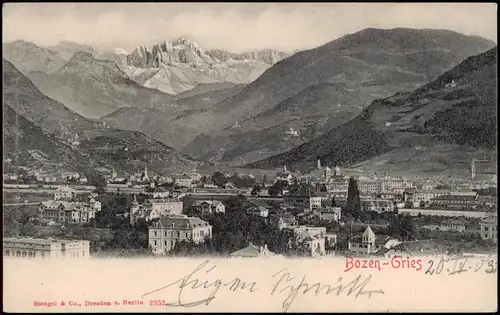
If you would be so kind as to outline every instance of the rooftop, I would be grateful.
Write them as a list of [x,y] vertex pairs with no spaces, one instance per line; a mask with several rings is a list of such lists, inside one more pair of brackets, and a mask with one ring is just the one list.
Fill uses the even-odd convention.
[[61,239],[43,238],[21,237],[9,237],[2,240],[5,242],[12,242],[34,244],[49,245],[53,243],[59,243],[63,244],[66,243],[81,242],[81,240],[69,240]]
[[443,247],[436,243],[431,240],[421,240],[419,241],[413,241],[403,242],[393,247],[392,249],[403,250],[411,254],[417,254],[430,253],[435,254],[446,253]]
[[269,250],[268,251],[267,245],[264,245],[264,247],[257,246],[250,242],[248,246],[244,248],[234,252],[230,254],[230,256],[237,257],[256,257],[260,256],[265,253],[271,256],[277,255]]
[[177,229],[188,228],[205,227],[210,226],[209,223],[197,217],[190,217],[186,215],[170,215],[172,216],[163,217],[158,221],[153,224],[152,228],[172,228]]

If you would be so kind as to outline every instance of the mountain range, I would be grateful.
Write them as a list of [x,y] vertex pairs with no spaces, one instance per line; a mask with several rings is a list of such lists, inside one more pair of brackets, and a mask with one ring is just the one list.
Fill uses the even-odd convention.
[[205,53],[196,43],[184,37],[175,41],[154,45],[151,51],[147,46],[141,45],[130,54],[121,49],[101,52],[90,46],[64,41],[55,46],[44,48],[22,40],[3,44],[4,58],[12,63],[25,75],[30,78],[43,93],[63,103],[71,109],[88,118],[98,119],[122,107],[153,107],[170,105],[174,99],[173,95],[188,91],[200,85],[214,85],[227,83],[238,84],[251,82],[274,63],[287,55],[270,49],[242,54],[234,54],[220,50],[210,50]]
[[54,164],[65,169],[72,169],[86,171],[98,166],[110,165],[119,170],[132,171],[143,168],[146,164],[151,170],[163,171],[168,170],[172,171],[191,170],[195,167],[206,164],[188,157],[173,149],[139,132],[115,129],[106,126],[100,122],[90,120],[72,111],[61,103],[50,98],[39,91],[32,82],[10,63],[4,59],[3,63],[4,85],[4,97],[3,110],[5,119],[3,129],[5,135],[4,140],[6,144],[4,156],[10,156],[15,161],[23,163],[27,161],[43,166]]
[[379,171],[384,168],[394,170],[399,167],[418,172],[422,170],[440,172],[460,169],[462,174],[468,173],[470,160],[479,152],[491,158],[496,151],[497,91],[497,46],[486,52],[470,57],[429,83],[411,92],[397,93],[387,98],[376,100],[359,115],[350,121],[290,151],[267,158],[246,166],[257,168],[268,168],[286,165],[293,169],[310,170],[315,167],[317,157],[326,165],[350,165],[361,162],[358,166],[376,165]]
[[[175,128],[181,129],[188,139],[194,139],[182,147],[183,152],[194,157],[215,162],[243,165],[291,149],[349,121],[357,115],[374,100],[390,96],[395,93],[411,91],[430,81],[468,57],[493,47],[495,43],[480,37],[464,35],[450,31],[437,30],[394,29],[388,30],[366,29],[353,34],[349,34],[317,48],[297,53],[277,63],[256,80],[234,95],[208,109],[170,121],[170,133],[175,134]],[[283,136],[290,126],[298,131],[300,136],[289,139]],[[233,128],[237,121],[241,127]],[[167,139],[161,141],[170,144]]]
[[[102,52],[90,46],[67,42],[45,48],[22,40],[3,44],[4,59],[4,109],[12,121],[23,121],[22,126],[33,125],[34,130],[42,130],[46,136],[45,143],[53,142],[60,150],[62,156],[79,158],[91,156],[89,164],[116,163],[134,164],[158,162],[156,168],[166,161],[172,161],[170,167],[192,167],[206,162],[264,168],[286,165],[299,169],[310,169],[319,155],[326,163],[357,164],[362,168],[374,163],[378,165],[405,165],[400,159],[406,155],[422,160],[422,154],[436,151],[437,160],[454,152],[476,152],[478,148],[491,151],[491,142],[479,141],[491,128],[491,101],[491,82],[496,82],[486,70],[469,72],[481,63],[473,60],[490,60],[481,54],[495,46],[495,42],[476,36],[469,36],[446,30],[396,28],[387,30],[367,29],[344,36],[316,48],[289,55],[269,50],[238,54],[216,49],[205,50],[185,37],[156,44],[151,49],[142,44],[130,53],[121,49]],[[469,57],[475,56],[466,68],[453,68]],[[12,143],[30,150],[31,144],[14,139]],[[403,113],[386,104],[402,104]],[[429,93],[429,85],[446,82]],[[455,101],[470,105],[455,108],[451,104]],[[285,136],[290,127],[297,131],[294,136]],[[445,80],[447,73],[454,73],[452,81]],[[452,87],[459,87],[458,92],[448,93]],[[418,106],[413,103],[424,104],[429,101],[432,106]],[[254,81],[249,73],[259,73]],[[484,119],[486,128],[478,126]],[[472,73],[481,72],[480,76],[472,77]],[[410,118],[411,111],[419,112]]]

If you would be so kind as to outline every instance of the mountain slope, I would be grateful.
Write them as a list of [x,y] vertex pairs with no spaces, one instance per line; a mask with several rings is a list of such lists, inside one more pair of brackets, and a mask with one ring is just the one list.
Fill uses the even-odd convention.
[[174,104],[170,106],[164,106],[160,108],[147,108],[143,109],[135,108],[121,108],[106,116],[100,119],[111,127],[140,131],[172,147],[179,147],[190,139],[185,139],[185,135],[181,129],[177,129],[173,132],[169,129],[169,125],[172,120],[176,120],[193,113],[205,110],[225,99],[239,92],[245,85],[236,85],[229,83],[221,83],[213,85],[207,85],[179,94]]
[[[176,150],[139,132],[113,129],[104,126],[100,123],[91,121],[71,111],[62,104],[44,95],[22,74],[11,64],[3,59],[4,73],[4,111],[9,118],[4,124],[3,129],[9,143],[6,150],[10,150],[10,154],[18,153],[23,154],[32,150],[44,152],[43,156],[51,157],[61,153],[61,159],[55,158],[55,160],[64,162],[64,167],[77,167],[84,169],[105,165],[113,165],[116,169],[131,171],[144,168],[144,164],[157,171],[191,169],[205,163],[193,159],[181,154]],[[16,138],[16,134],[21,135],[21,142]],[[74,156],[74,159],[62,158],[66,156]],[[39,136],[41,141],[36,141]]]
[[3,124],[4,158],[11,158],[14,165],[30,165],[43,163],[71,165],[74,168],[77,163],[77,159],[73,150],[70,146],[64,143],[52,134],[48,133],[25,118],[21,115],[19,115],[11,108],[4,103],[3,110]]
[[[348,165],[364,161],[389,152],[397,152],[397,156],[391,156],[392,161],[386,161],[397,165],[397,159],[404,164],[408,171],[418,168],[423,162],[427,163],[429,168],[436,168],[436,162],[441,167],[435,170],[444,171],[457,166],[463,168],[463,164],[469,162],[472,154],[476,151],[494,151],[496,146],[497,97],[496,93],[497,75],[497,46],[485,52],[468,58],[430,83],[410,92],[396,94],[388,98],[375,101],[358,116],[347,123],[290,151],[253,163],[247,166],[258,168],[276,167],[286,164],[298,169],[309,170],[314,168],[317,157],[321,158],[325,165]],[[428,156],[433,156],[435,160],[429,160]]]
[[46,48],[39,47],[32,43],[26,41],[18,40],[11,43],[3,43],[2,52],[4,58],[11,63],[25,75],[33,71],[42,71],[48,73],[52,73],[61,67],[66,61],[65,59],[55,52]]
[[72,110],[88,118],[100,118],[122,107],[147,107],[162,106],[173,101],[173,97],[162,92],[146,88],[131,80],[114,62],[95,59],[91,54],[79,51],[63,66],[55,72],[50,74],[42,72],[32,72],[27,75],[43,93],[63,103]]
[[[291,142],[287,145],[276,145],[265,143],[236,148],[234,139],[248,138],[266,129],[274,133],[294,125],[305,135],[300,141],[305,142],[352,117],[373,101],[401,91],[410,91],[432,80],[467,57],[484,51],[494,46],[493,42],[479,37],[462,35],[451,31],[436,30],[393,29],[389,30],[368,29],[339,38],[315,49],[299,52],[277,63],[239,93],[206,111],[194,114],[172,122],[172,130],[177,126],[192,137],[199,136],[183,148],[183,152],[195,157],[214,157],[213,161],[221,160],[235,164],[251,162],[292,148],[297,143]],[[320,84],[343,87],[344,91],[326,88],[320,89],[316,99],[313,91],[308,95],[307,88],[313,89]],[[295,115],[288,115],[286,108],[296,109],[299,113]],[[231,127],[237,120],[242,127],[236,130]],[[195,127],[185,130],[187,124]],[[221,149],[221,143],[227,143]],[[303,111],[308,106],[311,110]]]
[[95,124],[81,116],[76,114],[60,103],[42,94],[28,78],[23,75],[20,71],[9,62],[3,59],[3,78],[4,104],[10,107],[17,113],[23,116],[37,125],[60,138],[71,139],[77,134],[83,136],[95,128]]

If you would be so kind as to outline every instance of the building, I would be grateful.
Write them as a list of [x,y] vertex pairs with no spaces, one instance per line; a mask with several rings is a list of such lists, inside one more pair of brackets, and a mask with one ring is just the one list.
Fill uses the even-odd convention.
[[292,237],[289,242],[289,248],[296,249],[308,255],[313,257],[318,256],[322,256],[326,254],[326,248],[325,250],[326,240],[325,236],[326,234],[326,227],[294,226],[282,229],[287,232],[291,233]]
[[430,206],[434,208],[458,209],[475,209],[478,203],[477,200],[477,196],[463,195],[454,195],[450,194],[448,195],[442,195],[434,198],[430,200]]
[[169,192],[166,188],[162,187],[157,187],[153,192],[153,198],[167,198],[169,196]]
[[281,230],[288,227],[292,227],[296,226],[298,222],[297,221],[294,215],[290,213],[281,213],[279,214],[273,214],[269,215],[270,222],[276,229]]
[[299,187],[295,187],[291,189],[289,193],[284,196],[284,202],[289,204],[296,208],[300,209],[309,210],[320,208],[321,206],[322,197],[315,193],[311,191],[311,187],[307,185],[300,185]]
[[371,254],[376,252],[385,245],[379,242],[377,242],[377,238],[375,234],[372,230],[369,224],[361,236],[356,236],[352,238],[348,241],[348,247],[349,251],[356,253],[363,254]]
[[322,208],[315,210],[314,209],[314,213],[320,220],[329,221],[333,221],[338,222],[341,218],[341,208],[339,207],[324,207],[326,208]]
[[347,194],[348,191],[349,179],[348,177],[344,178],[337,177],[337,178],[329,180],[325,184],[326,187],[328,192],[334,194],[343,193]]
[[440,223],[439,226],[439,231],[440,231],[462,232],[460,233],[466,232],[466,228],[468,224],[466,221],[458,219],[454,219],[456,220],[446,220]]
[[395,192],[382,192],[380,195],[380,199],[392,200],[398,202],[403,201],[403,196],[401,193]]
[[276,256],[276,254],[272,252],[267,248],[267,243],[263,246],[257,246],[250,242],[248,246],[244,248],[234,252],[230,254],[230,256],[235,257],[263,257]]
[[432,190],[422,191],[424,190],[418,191],[418,190],[414,192],[412,202],[417,204],[417,205],[424,201],[425,205],[430,203],[432,199],[442,196],[446,195],[450,195],[451,191],[449,190]]
[[180,187],[191,188],[195,187],[193,179],[189,176],[187,175],[180,175],[175,178],[175,184]]
[[75,189],[65,186],[61,186],[63,187],[59,187],[54,193],[54,200],[68,200],[73,198],[76,194],[76,193]]
[[389,212],[394,211],[395,208],[393,200],[387,200],[375,198],[371,198],[369,199],[361,200],[361,209],[364,211],[374,211],[380,213],[385,212]]
[[3,238],[3,247],[4,257],[25,258],[38,259],[36,258],[47,259],[56,259],[69,258],[73,259],[84,258],[88,258],[90,255],[89,247],[91,242],[84,240],[64,240],[35,238],[17,237]]
[[153,225],[149,227],[149,246],[154,254],[163,254],[173,249],[176,243],[182,241],[192,241],[196,243],[201,243],[207,238],[212,238],[212,226],[208,223],[197,217],[190,217],[186,215],[170,215],[172,216],[163,217],[159,220],[153,223]]
[[299,132],[296,130],[290,127],[289,129],[285,131],[285,136],[290,137],[297,137],[299,136]]
[[382,187],[380,181],[374,179],[366,178],[363,177],[358,179],[358,189],[360,193],[373,195],[378,194],[382,191]]
[[255,206],[253,207],[249,207],[251,208],[247,209],[247,213],[252,215],[259,216],[265,218],[267,218],[269,214],[269,210],[266,208],[262,206]]
[[90,221],[90,219],[95,218],[95,214],[101,210],[101,203],[90,197],[87,201],[74,201],[70,202],[68,201],[52,200],[40,203],[38,207],[38,218],[42,220],[49,220],[61,223],[85,223]]
[[183,209],[183,205],[182,201],[177,198],[159,198],[147,199],[142,205],[138,203],[134,194],[134,200],[132,203],[129,213],[130,222],[133,226],[139,219],[143,219],[147,221],[154,219],[159,218],[163,216],[176,214],[178,215],[182,214]]
[[192,206],[192,209],[197,212],[204,215],[208,214],[217,213],[225,213],[225,206],[222,202],[215,200],[204,200],[200,201],[195,201]]
[[80,178],[80,174],[78,172],[62,171],[61,174],[60,178],[65,181],[68,180],[78,180]]
[[482,220],[479,225],[480,225],[480,229],[481,237],[484,240],[491,240],[496,243],[497,243],[497,222],[496,218],[489,218]]

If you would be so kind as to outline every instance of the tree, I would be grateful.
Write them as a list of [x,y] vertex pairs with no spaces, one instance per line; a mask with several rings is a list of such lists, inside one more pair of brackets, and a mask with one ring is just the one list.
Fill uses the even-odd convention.
[[220,172],[216,171],[218,172],[214,172],[212,176],[212,182],[216,185],[221,187],[225,185],[228,181],[224,174]]
[[267,182],[268,181],[267,174],[264,174],[262,181],[262,183],[265,187],[265,185]]
[[349,180],[348,193],[346,205],[345,209],[346,211],[351,213],[354,217],[359,217],[359,215],[361,211],[361,203],[360,199],[358,186],[356,181],[352,176]]
[[334,196],[332,196],[331,207],[337,207],[336,201]]
[[268,192],[269,195],[272,196],[276,196],[281,195],[284,187],[288,187],[288,182],[286,181],[277,180],[273,185],[274,186],[269,187]]
[[320,192],[327,192],[327,188],[325,184],[322,184],[320,188]]
[[425,202],[423,201],[421,201],[419,205],[421,207],[419,208],[424,208],[425,206]]

